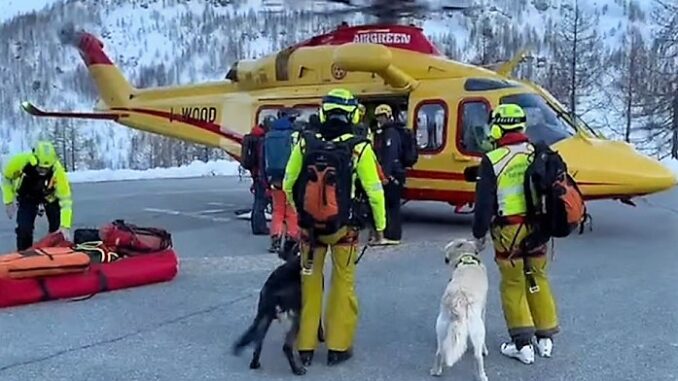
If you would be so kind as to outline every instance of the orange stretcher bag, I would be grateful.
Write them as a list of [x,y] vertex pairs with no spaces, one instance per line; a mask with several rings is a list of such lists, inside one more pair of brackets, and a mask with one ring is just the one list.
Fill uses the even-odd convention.
[[0,278],[22,279],[72,273],[84,272],[90,265],[91,259],[89,255],[83,252],[77,251],[67,247],[46,247],[44,248],[32,248],[19,252],[2,255],[0,255]]

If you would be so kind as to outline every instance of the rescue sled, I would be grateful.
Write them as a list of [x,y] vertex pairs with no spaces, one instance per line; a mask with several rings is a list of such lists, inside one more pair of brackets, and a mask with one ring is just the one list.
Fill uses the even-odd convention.
[[[74,242],[66,241],[60,233],[54,233],[47,236],[27,250],[15,253],[0,255],[0,308],[60,299],[88,297],[99,293],[169,281],[175,277],[178,271],[178,258],[172,247],[170,233],[160,237],[148,235],[144,237],[144,232],[165,232],[161,229],[142,228],[116,221],[101,228],[98,235],[96,229],[86,229],[76,230]],[[77,238],[84,236],[91,239],[99,236],[102,240],[82,242]],[[125,243],[119,247],[104,243],[112,241]],[[148,244],[156,244],[155,249]]]

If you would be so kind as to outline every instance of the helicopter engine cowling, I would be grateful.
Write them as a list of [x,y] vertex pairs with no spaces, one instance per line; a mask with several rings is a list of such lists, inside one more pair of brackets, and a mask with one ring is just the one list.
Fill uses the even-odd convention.
[[333,58],[334,63],[342,69],[347,71],[375,73],[384,79],[387,84],[397,89],[403,89],[412,90],[419,83],[413,78],[392,63],[392,52],[384,45],[368,43],[347,43],[336,48]]

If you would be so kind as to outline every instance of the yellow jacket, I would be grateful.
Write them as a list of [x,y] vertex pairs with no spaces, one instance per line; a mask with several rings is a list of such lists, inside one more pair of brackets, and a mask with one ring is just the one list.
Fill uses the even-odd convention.
[[[386,224],[385,201],[383,189],[379,176],[376,156],[370,144],[364,142],[356,145],[354,151],[354,166],[356,169],[357,176],[366,192],[368,197],[377,231],[384,231]],[[301,170],[303,159],[303,155],[301,150],[305,140],[301,138],[298,143],[293,148],[286,169],[286,173],[283,182],[283,189],[289,203],[293,203],[293,188]],[[355,135],[345,133],[332,141],[344,141]],[[352,192],[355,192],[355,176],[353,182],[353,188]]]
[[[50,181],[49,187],[50,193],[47,197],[47,202],[52,202],[58,199],[61,210],[60,221],[63,228],[71,228],[72,218],[72,199],[70,185],[66,172],[61,164],[58,160],[53,167],[53,175]],[[15,201],[16,194],[24,178],[24,168],[28,165],[35,165],[36,161],[34,155],[30,152],[18,154],[11,158],[3,169],[2,176],[2,184],[3,204],[8,205]]]

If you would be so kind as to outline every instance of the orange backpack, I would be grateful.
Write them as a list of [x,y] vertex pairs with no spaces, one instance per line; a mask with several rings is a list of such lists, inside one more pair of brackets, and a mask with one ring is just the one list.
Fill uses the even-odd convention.
[[533,226],[535,231],[531,238],[537,244],[545,243],[553,237],[560,238],[569,236],[572,231],[579,227],[581,232],[588,215],[583,196],[574,179],[568,174],[567,165],[559,154],[543,142],[534,144],[535,150],[533,154],[533,160],[530,164],[526,173],[524,186],[527,202],[528,219]]
[[294,186],[293,196],[299,216],[299,226],[310,231],[315,235],[330,235],[351,223],[353,202],[352,198],[354,167],[353,159],[354,147],[359,143],[368,140],[360,137],[353,137],[344,141],[326,141],[317,137],[312,132],[304,134],[305,147],[302,168],[300,175]]

